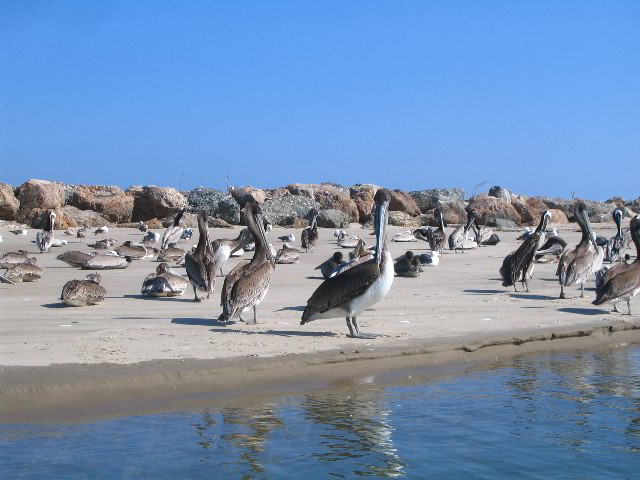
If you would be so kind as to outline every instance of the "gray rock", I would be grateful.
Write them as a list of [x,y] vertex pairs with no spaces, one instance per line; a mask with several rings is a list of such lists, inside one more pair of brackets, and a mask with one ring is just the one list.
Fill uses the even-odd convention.
[[332,209],[328,209],[320,211],[320,212],[317,218],[317,223],[318,227],[327,228],[346,228],[350,227],[350,215],[340,210]]
[[203,211],[208,216],[221,219],[228,223],[236,225],[240,223],[240,207],[229,193],[204,187],[200,187],[190,191],[186,195],[189,206],[195,212]]
[[416,227],[420,225],[420,220],[418,217],[414,217],[409,214],[405,212],[399,211],[389,211],[389,225],[395,226],[406,227]]
[[14,191],[12,186],[4,183],[0,183],[0,219],[7,220],[14,220],[19,209],[20,205],[18,198],[14,195]]
[[512,192],[509,190],[499,186],[494,186],[489,190],[488,195],[494,197],[501,199],[511,203],[512,199]]
[[442,204],[451,203],[463,205],[464,203],[464,189],[460,188],[443,188],[441,189],[431,189],[409,192],[409,194],[414,200],[422,213],[427,213]]
[[[319,203],[305,196],[299,195],[286,195],[281,197],[268,199],[262,205],[263,216],[275,226],[289,226],[298,225],[306,219],[311,208],[321,209]],[[320,226],[320,219],[317,224]]]
[[586,205],[589,216],[592,221],[596,216],[600,219],[605,214],[609,216],[610,221],[612,221],[611,214],[615,207],[611,204],[589,200],[579,199],[569,199],[545,197],[538,197],[550,208],[557,209],[563,211],[571,222],[575,222],[573,214],[573,207],[576,201],[583,201]]
[[514,221],[506,219],[498,218],[490,218],[487,223],[489,226],[501,228],[516,229],[518,228],[516,223]]

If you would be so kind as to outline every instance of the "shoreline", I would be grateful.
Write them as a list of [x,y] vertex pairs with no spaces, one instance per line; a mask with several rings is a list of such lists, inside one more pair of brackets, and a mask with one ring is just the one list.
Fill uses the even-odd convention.
[[595,326],[535,333],[517,332],[508,336],[479,338],[475,336],[446,343],[416,340],[408,347],[390,347],[371,353],[357,350],[264,358],[249,357],[220,360],[155,360],[132,364],[60,364],[42,367],[15,366],[1,367],[0,416],[4,423],[75,423],[123,416],[171,412],[213,406],[231,402],[235,404],[258,398],[302,395],[312,391],[363,384],[392,385],[404,384],[414,376],[430,380],[460,374],[496,361],[521,355],[576,350],[598,350],[640,345],[640,324],[620,322],[605,326]]

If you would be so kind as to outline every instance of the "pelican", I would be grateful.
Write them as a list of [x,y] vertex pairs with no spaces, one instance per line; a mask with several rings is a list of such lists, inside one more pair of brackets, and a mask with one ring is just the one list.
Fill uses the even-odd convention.
[[97,270],[120,269],[124,269],[128,267],[132,260],[130,256],[124,257],[110,255],[96,254],[84,264],[81,268],[87,270]]
[[279,236],[278,239],[283,242],[294,242],[295,240],[295,236],[293,233],[288,235]]
[[72,280],[67,282],[63,287],[61,295],[61,299],[66,306],[78,307],[96,305],[101,303],[106,298],[106,289],[100,285],[101,279],[101,274],[88,274],[84,280]]
[[36,243],[41,253],[49,252],[53,241],[54,237],[53,231],[56,218],[56,214],[54,211],[50,211],[46,226],[43,231],[37,233],[36,238]]
[[320,270],[324,278],[329,278],[332,272],[341,266],[346,264],[346,262],[343,262],[343,255],[341,251],[337,251],[327,260],[321,264],[316,267],[315,266],[315,270]]
[[57,256],[56,259],[64,262],[71,266],[76,267],[81,267],[85,265],[88,261],[95,256],[92,254],[86,253],[79,251],[67,251]]
[[109,239],[105,239],[99,240],[92,244],[89,244],[88,246],[95,249],[102,250],[108,249],[115,245],[116,241],[116,240],[111,238]]
[[190,240],[193,235],[193,229],[191,228],[185,228],[182,233],[180,239],[185,240],[185,243]]
[[189,285],[189,281],[176,273],[170,268],[168,264],[163,262],[158,265],[155,274],[149,274],[142,283],[141,293],[156,297],[167,297],[178,296],[184,294]]
[[277,253],[274,261],[278,264],[290,264],[297,263],[300,259],[300,250],[290,247],[288,243],[285,243],[281,249]]
[[429,253],[423,253],[418,256],[419,260],[422,265],[435,266],[439,265],[439,259],[441,254],[436,250],[434,250]]
[[386,247],[385,232],[388,219],[388,207],[391,199],[389,191],[383,188],[377,191],[375,197],[376,209],[375,213],[376,241],[374,258],[360,264],[324,281],[309,298],[301,320],[301,325],[318,319],[344,317],[352,337],[360,336],[356,318],[361,313],[385,297],[391,287],[394,278],[393,259]]
[[253,242],[253,237],[248,228],[243,228],[235,239],[218,239],[211,242],[211,247],[213,254],[213,259],[215,268],[214,272],[220,270],[221,276],[224,276],[223,267],[231,256],[236,256],[237,253],[246,248]]
[[10,230],[10,233],[20,236],[24,236],[28,235],[28,230],[24,229],[19,229],[15,230]]
[[37,266],[35,258],[32,258],[23,263],[13,265],[6,271],[4,275],[0,277],[0,281],[12,284],[23,282],[35,282],[41,278],[43,271],[40,267]]
[[519,279],[529,292],[527,280],[532,277],[534,258],[536,252],[545,241],[545,232],[548,221],[551,219],[551,213],[547,210],[542,214],[540,222],[535,231],[525,239],[517,250],[507,255],[500,270],[500,274],[503,280],[502,285],[506,287],[513,285],[516,292],[517,292],[516,284]]
[[144,223],[141,221],[140,220],[138,227],[139,230],[143,233],[148,231],[148,226]]
[[561,289],[560,298],[565,299],[564,288],[578,282],[581,286],[581,298],[584,298],[584,283],[590,275],[600,268],[604,255],[603,249],[596,244],[596,235],[592,232],[586,205],[582,202],[577,202],[574,207],[574,215],[582,231],[582,238],[579,244],[574,248],[570,250],[565,250],[560,259],[556,274],[559,278]]
[[468,237],[468,232],[472,223],[475,219],[476,213],[474,209],[469,211],[467,220],[466,224],[462,224],[457,227],[450,235],[448,239],[449,245],[449,249],[454,250],[455,254],[459,248],[464,254],[465,245],[467,241]]
[[476,242],[478,246],[483,245],[487,246],[493,234],[493,229],[485,225],[480,226],[478,223],[477,218],[475,218],[472,226],[474,229],[476,238]]
[[158,253],[156,260],[161,262],[168,261],[173,261],[178,262],[185,257],[186,251],[176,246],[172,243],[165,249],[161,251],[154,249],[154,253]]
[[51,247],[61,247],[67,245],[68,241],[64,239],[62,239],[54,238],[51,243]]
[[599,292],[606,284],[611,278],[621,272],[627,269],[633,263],[630,260],[630,255],[625,253],[625,258],[623,262],[618,263],[615,265],[610,265],[602,266],[596,273],[596,292]]
[[360,258],[370,256],[374,254],[372,252],[364,248],[366,242],[362,239],[359,239],[357,244],[354,248],[353,251],[349,252],[349,263],[352,263]]
[[249,263],[239,263],[225,278],[221,296],[223,311],[218,320],[229,321],[238,315],[242,321],[241,314],[253,308],[253,323],[257,323],[257,307],[264,298],[268,290],[271,275],[275,268],[275,259],[266,239],[261,209],[259,205],[250,202],[245,208],[244,218],[253,237],[256,246],[253,258]]
[[640,291],[640,218],[637,214],[631,221],[630,230],[631,236],[636,248],[636,260],[625,269],[611,278],[597,293],[597,297],[592,303],[597,306],[609,301],[614,304],[614,310],[618,311],[616,306],[617,302],[626,301],[628,308],[628,314],[631,315],[631,310],[630,305],[631,301]]
[[150,253],[145,246],[138,244],[134,244],[128,240],[114,250],[118,255],[124,257],[128,256],[135,260],[144,258],[149,257]]
[[168,227],[165,232],[162,238],[161,249],[162,250],[166,249],[171,243],[176,243],[180,240],[184,229],[178,225],[183,215],[187,208],[182,208],[178,213],[174,219],[173,224]]
[[76,234],[76,238],[85,238],[86,236],[85,230],[81,230],[83,229],[79,230],[78,230]]
[[[24,250],[19,250],[16,252],[9,252],[4,254],[0,256],[0,268],[8,269],[17,264],[26,262],[31,259],[27,256],[27,252]],[[32,259],[35,261],[35,258]]]
[[396,242],[415,242],[419,239],[415,236],[415,234],[410,230],[404,232],[400,232],[396,234],[392,237],[391,241]]
[[535,262],[540,263],[547,263],[559,260],[560,257],[567,247],[567,242],[559,236],[549,237],[536,253]]
[[346,237],[346,231],[341,229],[335,229],[333,235],[335,238],[339,240],[342,237]]
[[439,207],[434,210],[434,216],[438,224],[438,229],[433,229],[430,227],[414,230],[414,235],[417,238],[428,242],[431,250],[441,253],[446,245],[447,237],[444,228],[444,220],[442,212]]
[[64,231],[64,235],[71,236],[75,236],[77,235],[77,231],[75,228],[71,228],[69,229]]
[[405,254],[397,258],[394,263],[394,270],[397,276],[406,277],[419,277],[422,271],[422,268],[420,258],[414,255],[413,251],[407,251]]
[[304,229],[301,234],[301,242],[302,248],[304,248],[306,252],[315,245],[318,239],[317,220],[318,212],[316,208],[312,208],[310,212],[311,218],[311,222],[310,226]]
[[201,211],[198,215],[198,224],[199,234],[198,243],[194,251],[186,253],[184,263],[188,277],[194,291],[194,301],[201,301],[197,294],[197,290],[206,291],[208,299],[213,291],[215,283],[215,268],[213,260],[213,253],[208,238],[208,233],[206,223],[206,215]]
[[348,237],[344,235],[341,239],[340,236],[338,240],[338,245],[342,248],[355,248],[361,240],[359,237],[355,236]]
[[104,226],[100,227],[94,231],[94,234],[98,235],[99,234],[104,234],[108,233],[109,230],[107,226]]
[[606,245],[606,260],[612,263],[619,259],[621,254],[625,248],[624,236],[622,232],[622,211],[618,208],[616,208],[613,213],[614,222],[616,223],[617,231],[616,235],[609,240]]

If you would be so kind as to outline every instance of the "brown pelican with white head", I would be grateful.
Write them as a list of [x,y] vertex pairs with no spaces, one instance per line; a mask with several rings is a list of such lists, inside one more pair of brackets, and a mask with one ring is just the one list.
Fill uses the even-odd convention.
[[612,215],[617,227],[617,234],[609,240],[606,245],[606,260],[612,263],[618,260],[621,260],[622,255],[621,254],[625,248],[625,239],[622,230],[622,218],[623,214],[621,208],[616,208]]
[[629,315],[631,315],[630,302],[640,291],[640,217],[636,215],[631,221],[630,232],[636,248],[636,260],[621,272],[615,275],[610,279],[606,283],[597,293],[597,297],[592,303],[595,305],[600,305],[606,302],[612,302],[614,305],[614,310],[618,311],[616,306],[617,302],[626,301]]
[[179,224],[182,217],[186,210],[186,208],[182,208],[178,213],[174,219],[173,223],[168,227],[162,237],[161,250],[163,250],[168,247],[172,243],[177,244],[181,237],[184,229]]
[[201,301],[197,294],[197,290],[207,291],[207,299],[213,291],[215,280],[215,269],[213,259],[213,254],[208,239],[208,233],[206,223],[206,217],[204,212],[199,212],[198,217],[199,238],[197,246],[193,252],[187,252],[184,261],[184,265],[190,282],[194,291],[194,301]]
[[346,317],[346,322],[352,337],[360,336],[359,330],[356,319],[358,315],[385,297],[391,287],[394,277],[393,259],[386,247],[385,232],[388,219],[388,209],[391,197],[387,189],[380,189],[376,192],[375,199],[376,208],[375,215],[376,240],[374,257],[335,276],[324,281],[316,290],[308,300],[302,316],[301,325],[318,319]]
[[223,311],[218,320],[228,321],[238,316],[243,321],[241,314],[253,308],[253,323],[257,323],[257,307],[265,297],[269,287],[271,275],[275,269],[275,258],[267,242],[261,208],[256,203],[250,203],[245,206],[244,218],[250,231],[254,238],[255,246],[254,256],[249,263],[240,263],[226,276],[222,291],[221,300]]
[[311,220],[310,226],[304,229],[301,234],[301,242],[302,248],[304,248],[306,252],[315,245],[318,239],[317,219],[318,215],[318,211],[316,208],[312,208],[310,212]]
[[449,244],[449,249],[454,250],[455,254],[459,248],[463,254],[465,245],[468,238],[468,232],[470,228],[472,223],[475,219],[476,215],[476,211],[472,208],[467,215],[467,220],[466,224],[462,224],[457,227],[449,236],[448,240]]
[[56,213],[53,211],[51,211],[48,216],[47,223],[44,230],[37,233],[36,239],[36,243],[41,253],[49,252],[53,242],[54,238],[53,231],[56,217]]
[[582,239],[575,248],[565,251],[560,258],[556,274],[559,278],[559,282],[561,286],[560,299],[566,298],[563,288],[577,283],[581,284],[581,298],[584,298],[584,283],[590,275],[596,271],[601,267],[604,254],[603,249],[596,244],[596,237],[591,228],[587,208],[584,202],[577,202],[574,207],[574,216],[582,231]]
[[100,304],[106,296],[106,289],[100,285],[101,279],[101,274],[88,274],[84,280],[72,280],[67,282],[62,289],[61,299],[66,306],[71,306],[75,307],[88,306]]
[[513,285],[517,293],[516,283],[520,280],[528,292],[528,279],[532,276],[534,260],[536,252],[545,242],[545,231],[548,223],[551,218],[551,213],[547,210],[542,214],[540,222],[535,231],[527,237],[516,251],[511,253],[504,259],[503,264],[499,271],[503,281],[502,285],[506,287]]

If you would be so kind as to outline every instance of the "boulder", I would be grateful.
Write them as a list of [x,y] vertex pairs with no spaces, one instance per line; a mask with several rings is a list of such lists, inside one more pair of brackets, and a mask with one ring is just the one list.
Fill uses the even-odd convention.
[[126,194],[120,187],[110,186],[77,186],[72,195],[71,205],[81,210],[91,210],[99,213],[105,218],[111,222],[118,223],[126,223],[132,221],[132,217],[134,205],[134,197]]
[[478,223],[483,224],[489,224],[490,220],[498,219],[509,220],[518,225],[521,221],[520,215],[510,202],[487,195],[481,194],[475,196],[469,203],[468,210],[472,208],[476,211]]
[[263,204],[266,199],[266,195],[264,190],[249,186],[244,187],[229,187],[229,193],[239,205],[241,209],[248,203],[254,203]]
[[418,227],[420,224],[420,218],[412,216],[406,212],[398,211],[389,211],[389,225],[403,227]]
[[207,220],[208,227],[213,228],[233,228],[233,225],[220,218],[210,217],[208,217]]
[[408,194],[408,193],[398,189],[390,190],[391,200],[389,206],[389,211],[395,211],[407,213],[409,215],[414,217],[419,215],[421,211],[412,196]]
[[225,224],[234,224],[236,225],[240,223],[240,208],[238,204],[230,194],[222,191],[203,187],[199,187],[187,193],[187,200],[191,209],[195,212],[203,211],[208,216],[224,220]]
[[374,208],[374,198],[376,193],[380,187],[372,184],[358,184],[350,188],[350,195],[351,199],[355,204],[358,212],[359,222],[364,223],[371,221]]
[[174,216],[182,208],[188,205],[187,199],[179,192],[175,188],[167,187],[145,186],[146,187],[132,186],[125,192],[134,198],[134,203],[132,217],[132,222],[145,221],[155,218],[164,218]]
[[490,218],[487,223],[488,226],[504,229],[516,229],[517,225],[514,221],[506,219],[500,218]]
[[334,209],[328,209],[324,210],[321,210],[317,218],[317,223],[318,227],[327,228],[346,228],[350,227],[350,216],[345,212],[340,210]]
[[63,185],[58,183],[44,180],[30,179],[19,187],[19,195],[20,209],[25,212],[31,209],[54,209],[63,207],[65,203],[65,190]]
[[534,209],[534,211],[542,212],[550,208],[549,207],[549,206],[545,204],[543,200],[539,197],[528,197],[525,201],[530,207]]
[[286,187],[291,195],[309,199],[318,203],[324,210],[332,209],[341,210],[349,215],[350,221],[355,222],[359,221],[359,214],[358,209],[354,201],[350,197],[348,190],[341,186],[335,184],[325,183],[320,184],[293,184]]
[[513,195],[511,199],[511,204],[519,214],[521,219],[521,224],[526,225],[530,225],[535,224],[539,221],[540,215],[539,211],[534,208],[527,203],[524,197],[517,196]]
[[502,187],[498,186],[495,186],[489,189],[488,195],[497,198],[504,200],[510,204],[512,200],[512,192]]
[[275,226],[289,226],[300,225],[300,220],[305,219],[305,225],[309,223],[306,219],[311,208],[321,209],[319,203],[305,196],[293,195],[286,195],[282,197],[266,200],[262,206],[263,216]]
[[464,209],[464,190],[461,188],[451,188],[447,189],[430,189],[418,191],[412,191],[408,193],[414,200],[422,213],[427,213],[440,205],[453,203],[461,205]]
[[552,216],[550,222],[550,223],[557,224],[566,224],[570,223],[566,215],[562,210],[554,209],[549,209],[549,213],[550,212]]
[[615,196],[605,201],[605,203],[612,204],[616,207],[620,207],[625,205],[625,200],[618,196]]
[[[86,226],[91,227],[98,227],[112,224],[98,213],[90,210],[81,210],[73,206],[68,205],[53,210],[56,212],[56,222],[54,228],[56,230],[64,230],[70,228]],[[42,229],[46,226],[49,213],[52,209],[43,209],[33,208],[35,209],[23,210],[19,212],[20,221],[25,224],[37,229]]]
[[466,222],[467,218],[464,203],[458,202],[447,202],[441,204],[440,208],[443,214],[443,218],[445,225],[454,224],[458,224]]
[[19,199],[14,195],[13,186],[4,183],[0,183],[0,220],[14,220],[18,212],[20,205]]
[[597,217],[600,219],[604,219],[604,215],[608,214],[612,222],[611,213],[615,208],[610,204],[590,200],[578,199],[569,199],[545,197],[540,197],[541,199],[549,208],[561,210],[565,213],[570,222],[574,222],[573,210],[574,204],[578,201],[583,201],[586,205],[590,219]]

